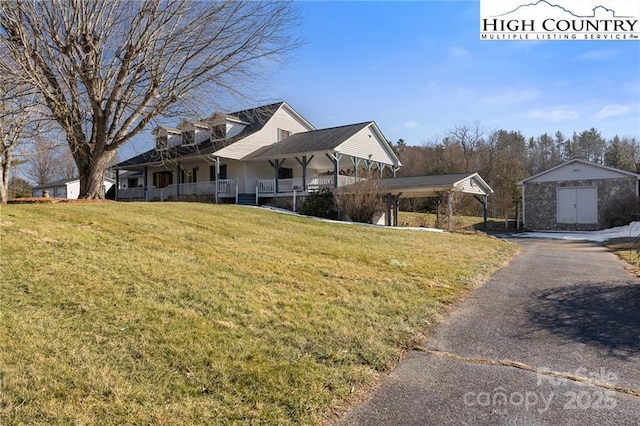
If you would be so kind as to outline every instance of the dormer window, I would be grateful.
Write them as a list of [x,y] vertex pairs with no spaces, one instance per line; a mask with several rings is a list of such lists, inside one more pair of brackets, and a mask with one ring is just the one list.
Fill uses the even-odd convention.
[[168,136],[165,132],[165,134],[158,134],[156,137],[156,149],[159,150],[166,150],[168,147]]
[[226,126],[225,124],[221,124],[219,125],[215,125],[211,127],[211,139],[214,140],[218,140],[225,139],[226,137]]
[[195,130],[189,129],[191,130],[186,130],[182,131],[182,145],[185,146],[191,145],[195,144]]
[[284,141],[285,140],[290,136],[291,132],[286,130],[280,129],[278,129],[278,142]]
[[176,129],[161,127],[157,127],[154,132],[155,134],[156,150],[166,150],[176,145],[176,141],[179,144],[180,131]]

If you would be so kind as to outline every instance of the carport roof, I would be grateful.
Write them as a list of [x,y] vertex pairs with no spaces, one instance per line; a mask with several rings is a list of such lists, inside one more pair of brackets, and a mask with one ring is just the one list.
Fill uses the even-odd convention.
[[392,178],[380,179],[380,192],[384,193],[400,194],[404,197],[432,197],[444,192],[459,192],[480,195],[488,195],[494,192],[490,186],[476,173],[463,173],[459,174],[454,174]]

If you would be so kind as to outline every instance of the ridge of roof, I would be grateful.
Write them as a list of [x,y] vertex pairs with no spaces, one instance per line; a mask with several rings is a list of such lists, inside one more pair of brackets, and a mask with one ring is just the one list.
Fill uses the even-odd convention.
[[592,166],[619,173],[637,177],[640,181],[640,174],[635,173],[595,163],[585,160],[577,158],[572,159],[562,163],[543,171],[533,175],[516,183],[518,185],[523,185],[524,183],[560,168],[576,162],[584,164],[590,166]]

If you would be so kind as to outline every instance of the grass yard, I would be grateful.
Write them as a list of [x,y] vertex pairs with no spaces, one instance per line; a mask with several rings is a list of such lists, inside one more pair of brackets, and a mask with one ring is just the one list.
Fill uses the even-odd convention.
[[482,235],[446,234],[335,224],[239,206],[186,203],[87,203],[83,204],[11,205],[1,207],[0,368],[0,424],[203,424],[222,423],[323,424],[370,390],[381,373],[395,366],[404,349],[412,346],[447,306],[475,286],[517,252],[517,246]]
[[607,248],[631,265],[632,272],[639,276],[640,276],[640,239],[636,238],[620,238],[616,239],[610,240],[604,244]]
[[[438,228],[437,223],[437,218],[436,214],[428,213],[419,213],[399,211],[399,222],[400,226],[417,227]],[[453,229],[457,231],[472,230],[482,230],[484,225],[482,217],[468,216],[463,216],[455,215],[453,218]],[[487,227],[490,229],[505,229],[505,220],[490,218],[487,221]],[[447,227],[447,218],[446,215],[440,218],[441,223],[439,227],[442,229]]]

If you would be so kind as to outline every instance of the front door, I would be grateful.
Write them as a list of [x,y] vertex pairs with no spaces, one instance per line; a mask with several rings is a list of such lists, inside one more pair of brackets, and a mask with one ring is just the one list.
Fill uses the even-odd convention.
[[154,173],[154,186],[157,188],[163,188],[172,184],[172,176],[173,176],[172,172],[157,172],[159,173]]

